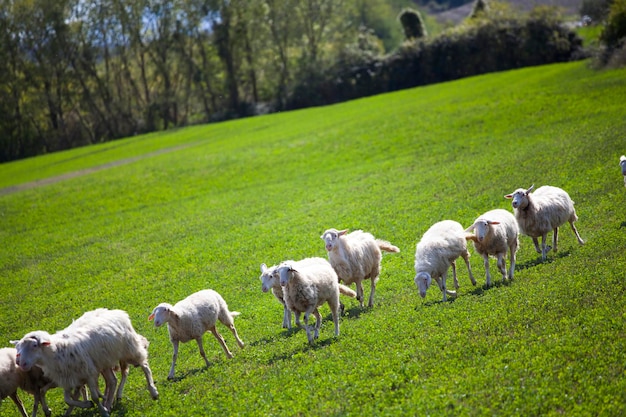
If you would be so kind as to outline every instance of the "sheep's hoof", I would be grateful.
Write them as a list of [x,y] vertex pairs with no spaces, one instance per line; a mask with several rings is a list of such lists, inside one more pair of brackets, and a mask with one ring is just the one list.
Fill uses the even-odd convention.
[[174,375],[169,375],[166,377],[168,378],[166,379],[171,381],[175,379]]

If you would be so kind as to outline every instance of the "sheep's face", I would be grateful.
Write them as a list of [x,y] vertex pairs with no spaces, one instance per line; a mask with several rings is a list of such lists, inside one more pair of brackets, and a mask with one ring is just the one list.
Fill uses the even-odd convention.
[[281,286],[283,286],[283,287],[287,285],[294,271],[291,265],[287,265],[283,264],[277,268],[277,272],[279,276],[279,281]]
[[269,268],[267,268],[264,263],[261,267],[262,275],[261,273],[260,279],[262,283],[262,291],[267,292],[278,283],[280,278],[277,269],[278,268],[274,266]]
[[478,242],[482,242],[486,238],[489,233],[491,229],[491,225],[496,225],[500,223],[498,222],[490,221],[486,219],[478,218],[474,223],[474,231]]
[[336,247],[338,243],[339,237],[345,234],[347,230],[338,231],[337,229],[329,229],[325,231],[321,237],[325,242],[325,247],[328,252],[330,252]]
[[622,155],[620,159],[620,164],[621,170],[623,175],[626,176],[626,156]]
[[427,289],[428,289],[431,284],[432,279],[431,278],[430,274],[429,274],[425,272],[419,272],[416,276],[414,280],[417,287],[422,298],[425,298]]
[[50,340],[49,335],[45,332],[31,332],[25,336],[19,341],[14,341],[11,343],[15,344],[16,352],[16,365],[22,370],[26,372],[30,371],[37,363],[40,359],[42,354],[41,349],[50,345]]
[[512,194],[505,195],[505,198],[512,199],[512,207],[515,209],[521,209],[525,208],[528,204],[528,195],[531,191],[532,187],[528,190],[522,189],[518,189]]
[[150,320],[154,320],[155,327],[160,327],[165,323],[169,321],[171,311],[169,307],[162,304],[156,307],[155,307],[153,311],[148,318]]

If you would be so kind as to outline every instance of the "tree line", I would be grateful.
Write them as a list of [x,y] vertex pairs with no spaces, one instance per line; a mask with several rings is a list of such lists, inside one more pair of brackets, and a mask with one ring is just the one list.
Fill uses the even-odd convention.
[[[398,17],[398,10],[412,2],[395,0],[0,0],[0,162],[158,130],[328,103],[416,85],[501,69],[571,59],[579,45],[574,36],[549,17],[536,19],[478,18],[462,32],[453,30],[428,40],[425,31],[412,39]],[[506,48],[507,64],[503,64],[502,42]]]

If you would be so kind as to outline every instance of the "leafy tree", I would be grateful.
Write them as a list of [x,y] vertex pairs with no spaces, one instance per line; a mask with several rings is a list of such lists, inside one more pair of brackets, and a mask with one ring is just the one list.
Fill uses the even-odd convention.
[[407,9],[402,10],[398,17],[401,23],[404,30],[406,40],[412,40],[421,38],[426,36],[427,32],[422,18],[420,13],[416,10],[407,8]]

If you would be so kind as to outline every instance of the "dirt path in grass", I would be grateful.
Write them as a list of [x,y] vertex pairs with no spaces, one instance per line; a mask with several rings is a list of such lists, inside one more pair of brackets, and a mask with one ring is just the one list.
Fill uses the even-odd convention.
[[65,180],[82,176],[114,167],[125,165],[151,157],[183,149],[191,146],[192,144],[183,145],[162,149],[139,156],[127,158],[88,168],[66,173],[60,175],[2,188],[0,188],[0,196],[2,196],[42,186],[56,183]]

